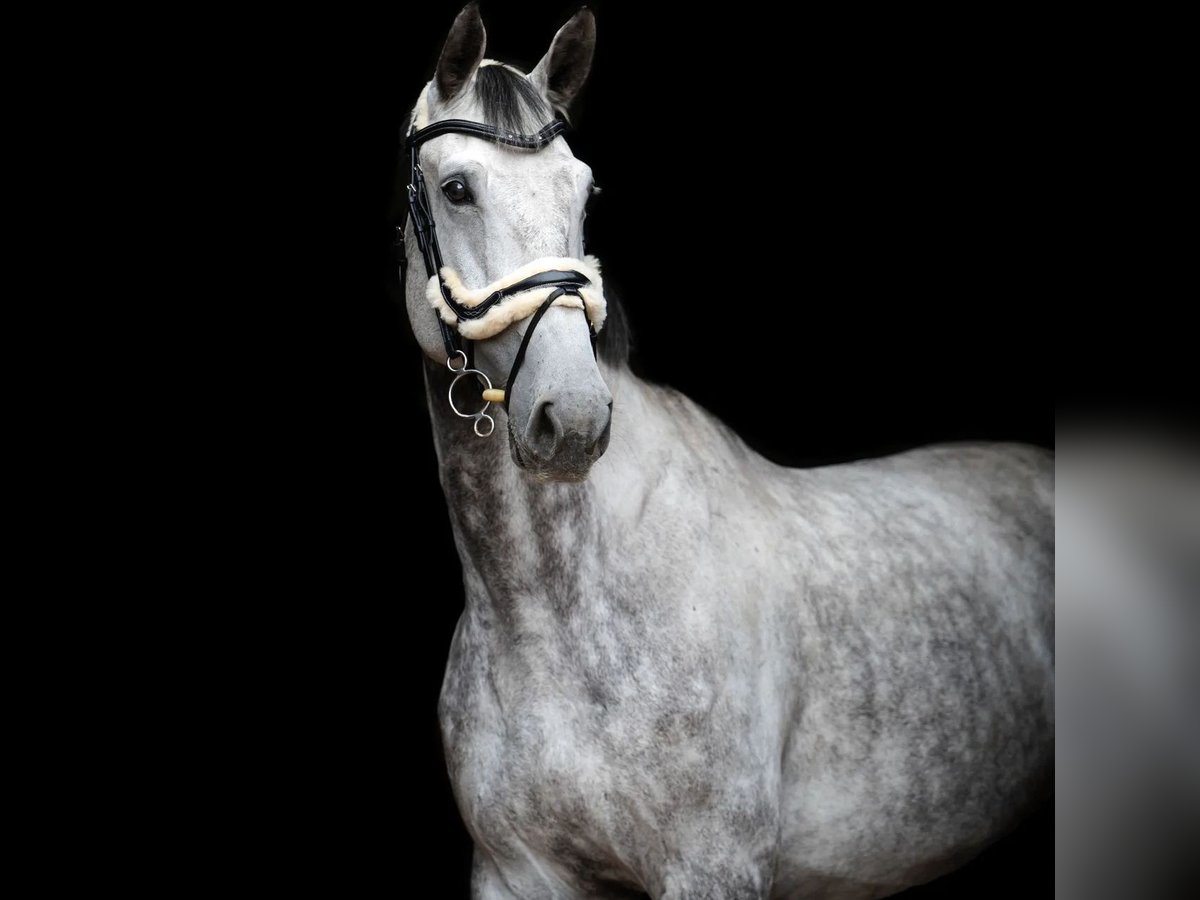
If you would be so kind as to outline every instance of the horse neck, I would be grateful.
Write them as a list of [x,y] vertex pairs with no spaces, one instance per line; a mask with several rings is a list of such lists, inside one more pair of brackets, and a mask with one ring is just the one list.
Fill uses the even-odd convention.
[[495,435],[481,440],[472,433],[470,421],[455,416],[446,403],[449,377],[434,365],[426,365],[426,383],[440,478],[467,584],[468,601],[513,607],[527,602],[544,611],[548,599],[561,604],[587,603],[600,572],[619,570],[621,560],[614,558],[621,537],[613,532],[633,529],[660,466],[647,467],[647,460],[657,458],[663,466],[670,464],[657,448],[671,453],[660,426],[665,416],[656,415],[654,391],[622,366],[602,370],[614,397],[613,437],[608,448],[586,481],[574,484],[538,482],[519,471],[510,457],[504,413],[498,411]]

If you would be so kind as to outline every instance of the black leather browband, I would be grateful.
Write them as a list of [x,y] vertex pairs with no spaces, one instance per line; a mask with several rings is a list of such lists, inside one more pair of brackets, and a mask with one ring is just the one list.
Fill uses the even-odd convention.
[[410,150],[430,139],[449,133],[458,133],[487,138],[506,145],[529,150],[541,150],[566,129],[566,123],[559,119],[549,123],[535,134],[527,135],[503,130],[481,123],[468,120],[449,119],[436,122],[407,136],[405,148]]

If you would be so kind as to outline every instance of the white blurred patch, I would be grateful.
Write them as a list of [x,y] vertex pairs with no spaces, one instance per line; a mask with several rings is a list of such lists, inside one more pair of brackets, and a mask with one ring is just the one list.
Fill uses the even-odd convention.
[[1183,438],[1111,424],[1060,426],[1057,453],[1057,733],[1056,778],[1057,896],[1062,899],[1195,896],[1200,868],[1200,607],[1200,466],[1193,448]]

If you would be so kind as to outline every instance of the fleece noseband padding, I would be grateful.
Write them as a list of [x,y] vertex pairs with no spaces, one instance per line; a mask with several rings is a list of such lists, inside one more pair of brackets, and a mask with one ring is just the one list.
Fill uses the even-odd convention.
[[[532,315],[560,287],[555,283],[543,285],[521,283],[535,282],[542,273],[577,273],[583,278],[575,293],[561,293],[550,305],[584,309],[593,334],[600,332],[605,320],[606,306],[598,259],[586,255],[584,259],[547,257],[535,260],[484,287],[472,289],[465,286],[457,272],[448,266],[442,266],[440,273],[429,278],[426,291],[427,300],[444,322],[468,340],[481,340],[495,336],[514,323]],[[463,311],[462,317],[446,302],[442,292],[443,283],[454,304]],[[482,310],[478,318],[470,315],[473,310]]]

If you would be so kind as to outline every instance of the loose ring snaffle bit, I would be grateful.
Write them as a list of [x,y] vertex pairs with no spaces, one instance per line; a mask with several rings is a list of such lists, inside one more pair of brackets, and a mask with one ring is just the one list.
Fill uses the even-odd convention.
[[[459,350],[447,358],[446,365],[451,372],[456,373],[456,377],[451,382],[448,392],[448,398],[451,409],[458,416],[474,420],[473,427],[474,433],[480,438],[490,436],[494,430],[495,424],[494,419],[486,412],[492,401],[485,399],[483,407],[477,412],[469,413],[459,410],[454,401],[453,395],[455,387],[462,378],[468,375],[473,375],[480,379],[486,385],[485,396],[494,390],[490,381],[486,374],[476,369],[467,369],[468,361],[465,352]],[[484,419],[488,423],[486,432],[481,430],[481,423]],[[461,356],[461,366],[456,368],[453,363]]]

